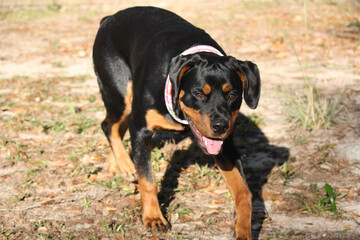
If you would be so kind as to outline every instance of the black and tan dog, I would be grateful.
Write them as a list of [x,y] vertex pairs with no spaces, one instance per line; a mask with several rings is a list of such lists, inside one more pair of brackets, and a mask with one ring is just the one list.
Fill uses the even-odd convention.
[[[165,230],[170,226],[161,213],[157,196],[158,190],[150,162],[151,146],[151,138],[155,131],[183,131],[190,128],[198,143],[205,153],[215,156],[215,161],[234,199],[236,216],[235,230],[237,239],[251,239],[251,228],[252,196],[245,181],[239,156],[232,142],[232,134],[243,96],[247,105],[253,109],[257,107],[260,93],[260,79],[258,67],[250,61],[241,61],[226,55],[219,45],[203,30],[195,27],[175,14],[162,9],[150,7],[136,7],[121,11],[103,19],[94,44],[93,55],[94,65],[107,115],[101,126],[110,143],[112,151],[109,157],[110,172],[132,177],[137,174],[142,201],[142,219],[145,226],[155,230]],[[125,131],[129,128],[130,132],[133,156],[133,162],[124,149],[122,141]]]

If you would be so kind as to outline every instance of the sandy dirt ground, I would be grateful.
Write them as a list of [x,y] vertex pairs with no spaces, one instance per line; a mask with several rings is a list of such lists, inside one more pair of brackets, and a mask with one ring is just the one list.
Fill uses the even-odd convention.
[[[151,233],[143,228],[141,220],[141,202],[137,184],[129,182],[120,175],[109,176],[106,159],[109,152],[109,146],[100,128],[105,113],[93,70],[91,56],[93,41],[102,17],[133,5],[153,5],[171,10],[208,32],[228,54],[242,60],[251,60],[259,66],[262,79],[262,93],[259,106],[254,112],[243,105],[235,133],[235,142],[241,154],[248,183],[253,195],[253,212],[252,227],[254,239],[360,239],[360,14],[360,1],[234,1],[164,1],[114,1],[110,4],[103,1],[0,1],[0,239],[233,239],[234,206],[230,195],[212,159],[201,152],[190,136],[174,135],[175,140],[160,134],[155,137],[152,160],[160,191],[159,196],[161,207],[173,227],[168,233]],[[315,89],[325,100],[320,105],[335,104],[333,117],[327,126],[319,129],[309,123],[306,128],[296,124],[289,114],[298,104],[291,99],[299,99],[307,93],[306,79],[314,83]],[[131,153],[128,133],[123,142]]]

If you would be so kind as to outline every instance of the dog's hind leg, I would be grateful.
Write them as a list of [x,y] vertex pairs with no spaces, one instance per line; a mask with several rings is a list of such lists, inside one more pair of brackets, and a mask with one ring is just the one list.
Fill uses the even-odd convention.
[[122,140],[126,131],[128,128],[128,116],[131,112],[132,100],[132,89],[131,72],[125,60],[118,55],[117,50],[108,36],[100,29],[94,44],[93,58],[95,71],[97,76],[100,90],[107,114],[105,119],[102,123],[101,126],[111,146],[111,151],[108,158],[109,162],[109,167],[110,173],[115,174],[120,173],[122,176],[130,178],[130,180],[135,180],[135,176],[136,170],[133,162],[129,156],[123,144]]
[[102,128],[111,146],[111,151],[108,158],[109,164],[109,169],[110,173],[115,174],[119,173],[123,176],[128,178],[131,180],[135,180],[135,173],[136,171],[133,162],[126,151],[122,141],[126,131],[128,128],[128,116],[131,111],[131,105],[132,95],[131,82],[129,82],[127,89],[127,94],[124,99],[124,103],[125,107],[120,116],[118,114],[114,114],[109,110],[105,119],[102,123]]

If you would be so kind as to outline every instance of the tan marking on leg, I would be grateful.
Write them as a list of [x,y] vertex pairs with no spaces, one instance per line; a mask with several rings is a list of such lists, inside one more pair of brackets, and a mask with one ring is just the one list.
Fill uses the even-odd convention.
[[120,128],[121,124],[120,121],[112,125],[111,132],[111,133],[109,137],[112,149],[112,153],[114,157],[114,160],[109,162],[109,170],[110,170],[112,174],[116,174],[119,171],[122,176],[130,178],[130,180],[134,180],[136,171],[135,168],[134,164],[128,154],[122,142],[122,140],[120,134]]
[[112,175],[116,175],[116,173],[120,171],[120,170],[115,159],[112,149],[111,149],[109,154],[107,158],[108,163],[109,167],[109,171]]
[[110,118],[108,116],[105,120],[112,124],[109,136],[109,140],[111,145],[112,151],[108,158],[109,160],[109,169],[111,173],[115,175],[119,172],[122,176],[127,177],[131,180],[135,180],[135,174],[136,172],[134,164],[128,154],[122,142],[125,133],[128,127],[128,116],[131,112],[132,96],[133,96],[132,91],[132,82],[129,82],[127,89],[127,95],[124,100],[125,105],[125,109],[123,114],[118,122],[112,123]]
[[143,177],[139,176],[138,180],[139,184],[142,203],[142,210],[143,214],[142,219],[144,225],[146,229],[150,227],[152,231],[161,230],[165,230],[169,227],[169,223],[166,221],[161,212],[157,195],[158,191],[156,181],[153,174],[152,182]]
[[252,239],[251,228],[252,202],[252,195],[245,182],[245,181],[236,167],[236,166],[229,162],[222,169],[219,165],[216,158],[215,159],[216,163],[227,186],[231,194],[235,204],[236,219],[235,220],[235,227],[236,239],[243,239],[250,240]]
[[185,129],[183,125],[176,123],[172,122],[167,119],[156,110],[154,109],[150,109],[152,110],[148,110],[145,117],[146,119],[147,124],[147,128],[152,131],[154,130],[158,130],[162,129],[169,130],[183,131]]

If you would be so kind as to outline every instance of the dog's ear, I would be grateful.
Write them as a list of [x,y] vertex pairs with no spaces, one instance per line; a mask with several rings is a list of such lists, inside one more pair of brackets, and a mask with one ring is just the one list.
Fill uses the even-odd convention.
[[255,109],[257,107],[259,100],[260,96],[260,92],[261,82],[259,70],[257,66],[257,65],[252,62],[248,61],[242,61],[238,60],[238,63],[240,67],[239,71],[237,72],[241,79],[243,83],[244,89],[244,98],[246,103],[251,109]]
[[178,115],[180,110],[177,106],[178,106],[178,101],[180,90],[181,80],[186,73],[192,68],[193,68],[198,61],[200,61],[200,57],[198,55],[194,54],[192,55],[187,55],[183,56],[181,55],[174,57],[171,61],[169,69],[169,75],[172,86],[172,99],[175,113]]
[[230,63],[235,69],[242,82],[243,86],[244,95],[244,99],[246,103],[251,109],[255,109],[257,106],[259,101],[260,95],[260,90],[261,82],[259,70],[257,66],[257,65],[252,62],[248,61],[241,61],[236,59],[232,57],[228,57],[230,58]]

